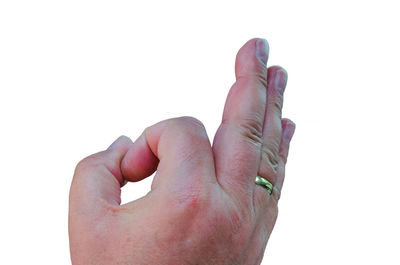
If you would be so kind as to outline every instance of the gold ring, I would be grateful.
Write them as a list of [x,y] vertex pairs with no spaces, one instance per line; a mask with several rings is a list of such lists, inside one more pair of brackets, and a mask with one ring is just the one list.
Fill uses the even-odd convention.
[[269,194],[272,194],[272,192],[274,188],[273,184],[271,183],[267,180],[266,179],[259,176],[256,176],[255,180],[255,184],[256,184],[261,186],[267,190]]

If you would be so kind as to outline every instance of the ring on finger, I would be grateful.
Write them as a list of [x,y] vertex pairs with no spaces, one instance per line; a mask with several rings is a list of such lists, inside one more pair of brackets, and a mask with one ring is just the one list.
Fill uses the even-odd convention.
[[266,179],[262,177],[258,176],[256,176],[255,180],[255,184],[256,184],[266,189],[267,191],[270,195],[274,192],[278,200],[280,197],[280,193],[278,189],[270,182]]

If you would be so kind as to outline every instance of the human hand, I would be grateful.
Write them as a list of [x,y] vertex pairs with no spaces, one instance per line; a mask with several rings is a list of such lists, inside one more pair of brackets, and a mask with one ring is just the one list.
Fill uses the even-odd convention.
[[[146,129],[134,143],[127,137],[121,136],[106,150],[92,155],[80,161],[76,168],[70,191],[69,230],[71,257],[73,265],[132,264],[183,265],[192,264],[205,265],[260,264],[269,237],[276,221],[278,210],[277,204],[284,179],[284,173],[290,142],[296,125],[288,119],[280,119],[287,73],[279,66],[266,68],[268,56],[268,43],[260,39],[251,39],[237,53],[235,69],[236,81],[230,91],[225,105],[222,122],[217,132],[212,147],[202,123],[194,118],[184,117],[162,121]],[[149,194],[139,199],[121,206],[120,188],[127,181],[139,181],[151,175],[157,169]],[[271,195],[253,181],[257,175],[269,180],[276,187]]]

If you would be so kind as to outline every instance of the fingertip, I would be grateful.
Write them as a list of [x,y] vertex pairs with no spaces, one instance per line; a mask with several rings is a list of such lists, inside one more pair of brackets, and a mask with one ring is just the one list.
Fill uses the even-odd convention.
[[265,65],[266,65],[268,60],[269,54],[269,44],[266,39],[258,38],[256,40],[256,55],[259,60]]
[[127,136],[123,135],[121,135],[106,149],[108,150],[112,150],[121,148],[121,147],[133,144],[132,140]]
[[156,170],[158,163],[158,158],[153,154],[151,149],[148,147],[144,132],[132,145],[121,162],[121,170],[123,174],[125,179],[132,182],[136,182],[141,180],[149,176]]
[[264,39],[260,38],[254,38],[247,41],[239,50],[236,56],[235,69],[236,78],[238,79],[243,76],[255,75],[262,77],[266,76],[266,65],[268,60],[269,54],[269,46],[268,42]]
[[[91,155],[81,160],[77,165],[75,169],[73,181],[71,185],[71,196],[79,203],[75,203],[75,207],[85,210],[90,209],[93,204],[94,206],[94,200],[99,197],[114,205],[120,205],[120,188],[123,184],[124,180],[121,170],[121,162],[129,149],[133,144],[129,137],[125,136],[120,136],[105,150]],[[85,206],[81,206],[83,201],[85,201]]]
[[285,67],[283,67],[279,65],[271,65],[273,66],[269,66],[268,69],[270,71],[279,71],[279,70],[287,72],[284,68]]
[[291,119],[287,118],[282,118],[282,124],[286,126],[289,124],[290,124],[289,127],[290,125],[295,126],[295,124]]
[[282,136],[285,141],[290,142],[294,134],[296,128],[296,124],[291,120],[287,118],[283,118],[282,121],[282,127],[283,133],[282,131]]
[[283,67],[279,65],[274,65],[269,67],[268,68],[268,76],[270,76],[274,73],[278,73],[280,72],[284,75],[286,83],[288,78],[288,73],[286,69]]

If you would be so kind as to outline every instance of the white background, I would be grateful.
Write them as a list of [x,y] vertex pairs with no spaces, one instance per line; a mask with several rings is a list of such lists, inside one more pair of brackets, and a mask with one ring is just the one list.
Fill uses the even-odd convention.
[[[286,179],[280,204],[280,215],[267,247],[263,264],[400,264],[398,252],[400,245],[399,128],[399,9],[394,1],[309,1],[57,1],[36,1],[0,0],[0,7],[0,175],[0,264],[70,264],[67,225],[68,199],[69,186],[76,163],[85,156],[103,150],[122,133],[136,139],[145,127],[164,119],[185,115],[195,116],[204,122],[211,140],[220,122],[225,98],[234,80],[234,59],[239,48],[251,37],[264,37],[270,42],[270,65],[283,65],[289,73],[283,116],[292,119],[297,125],[289,156]],[[151,182],[150,178],[140,183],[130,184],[123,188],[123,203],[147,193]]]

